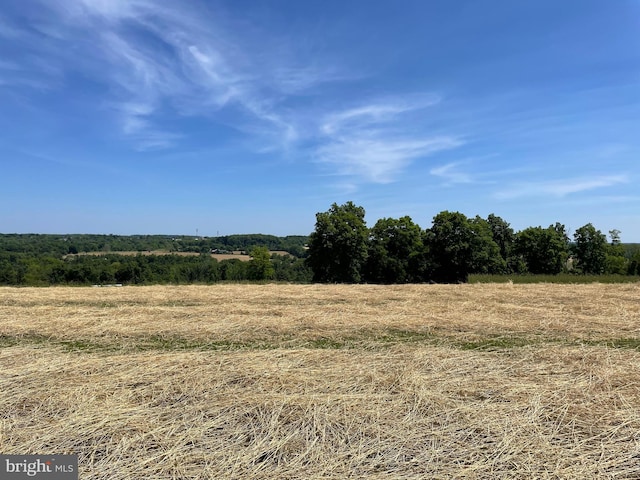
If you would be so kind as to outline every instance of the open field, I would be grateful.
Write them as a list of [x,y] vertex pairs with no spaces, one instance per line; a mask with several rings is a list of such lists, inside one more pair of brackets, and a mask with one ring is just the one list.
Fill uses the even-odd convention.
[[[87,252],[65,255],[65,258],[81,256],[96,256],[113,255],[134,256],[141,255],[145,256],[158,255],[173,255],[189,257],[190,256],[200,256],[200,253],[196,252],[173,252],[166,250],[149,250],[147,251],[124,251],[102,252]],[[238,251],[233,253],[221,254],[210,254],[211,257],[216,259],[219,261],[233,259],[237,259],[243,261],[249,261],[251,257]]]
[[377,286],[365,285],[236,285],[99,288],[0,288],[0,451],[4,453],[78,453],[82,479],[293,478],[640,478],[640,283],[609,285],[502,284]]
[[[147,251],[114,251],[104,252],[100,251],[90,252],[85,252],[74,254],[68,254],[63,257],[66,258],[84,256],[97,256],[112,255],[135,256],[140,255],[147,256],[158,255],[162,256],[167,255],[173,255],[189,257],[194,256],[200,256],[201,254],[197,252],[174,252],[166,250],[149,250]],[[214,253],[208,254],[213,258],[217,259],[219,261],[233,259],[237,259],[243,261],[247,261],[251,260],[251,256],[240,251],[234,251],[231,253]],[[285,251],[276,250],[269,253],[286,256],[290,256],[292,255]]]

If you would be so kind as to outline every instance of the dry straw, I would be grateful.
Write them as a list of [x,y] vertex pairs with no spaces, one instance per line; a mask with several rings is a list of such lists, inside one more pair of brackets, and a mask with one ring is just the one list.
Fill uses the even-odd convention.
[[208,287],[187,287],[0,289],[0,441],[2,453],[78,453],[82,478],[102,479],[283,478],[640,478],[640,289],[638,285],[575,285],[345,286],[228,285]]

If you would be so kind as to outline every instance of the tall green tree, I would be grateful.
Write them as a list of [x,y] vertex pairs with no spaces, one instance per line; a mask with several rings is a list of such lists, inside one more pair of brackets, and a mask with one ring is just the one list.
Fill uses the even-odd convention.
[[424,251],[422,230],[408,215],[398,219],[388,218],[381,219],[371,228],[369,238],[369,250],[366,268],[366,281],[385,284],[418,282],[422,280],[420,269],[420,258]]
[[625,256],[625,250],[620,237],[621,233],[618,229],[608,231],[611,241],[607,248],[606,261],[606,267],[605,269],[606,273],[615,274],[627,274],[629,261]]
[[501,253],[500,247],[494,239],[492,227],[488,221],[478,216],[469,220],[472,232],[471,243],[472,257],[470,273],[495,274],[505,273],[507,269],[507,264]]
[[449,283],[466,282],[470,273],[479,272],[487,272],[495,261],[499,262],[499,248],[492,238],[489,226],[486,221],[479,219],[469,220],[463,213],[457,212],[442,211],[434,217],[432,226],[427,233],[429,252],[433,265],[432,277],[436,282]]
[[557,223],[545,229],[540,226],[527,228],[517,233],[514,247],[514,251],[525,265],[528,272],[535,274],[557,274],[563,271],[565,268],[569,250],[569,243],[565,228],[562,224]]
[[290,255],[273,255],[271,259],[274,269],[274,276],[275,280],[298,283],[309,283],[312,279],[312,274],[304,259],[294,257]]
[[0,258],[0,285],[15,285],[18,283],[17,281],[16,264],[15,260],[12,262],[13,259],[8,256],[5,258]]
[[637,252],[632,253],[627,266],[627,275],[640,275],[640,251],[635,251]]
[[429,230],[429,249],[434,266],[433,279],[438,282],[448,283],[467,282],[471,267],[471,249],[470,242],[472,233],[467,217],[459,212],[442,211],[433,218],[432,226]]
[[506,264],[500,254],[500,248],[493,238],[491,226],[488,221],[478,217],[470,219],[460,212],[454,212],[442,211],[434,217],[433,225],[427,232],[429,255],[433,265],[432,278],[437,282],[447,283],[466,282],[470,273],[500,273],[506,269]]
[[574,234],[574,244],[573,249],[578,263],[578,267],[582,273],[589,274],[599,274],[604,273],[606,267],[607,253],[607,244],[606,237],[601,231],[596,229],[590,222],[576,230]]
[[262,246],[260,247],[256,247],[250,252],[251,258],[248,269],[250,278],[252,280],[269,280],[274,278],[274,267],[271,261],[270,253],[267,247]]
[[315,231],[310,234],[307,262],[313,273],[313,282],[359,283],[362,279],[363,268],[368,254],[368,230],[364,219],[366,210],[350,201],[342,205],[333,204],[327,212],[316,213],[316,220]]
[[506,265],[505,273],[517,272],[519,268],[517,260],[513,256],[514,245],[516,236],[514,231],[510,224],[500,217],[495,215],[492,213],[487,217],[487,221],[490,227],[493,239],[500,249],[500,254]]

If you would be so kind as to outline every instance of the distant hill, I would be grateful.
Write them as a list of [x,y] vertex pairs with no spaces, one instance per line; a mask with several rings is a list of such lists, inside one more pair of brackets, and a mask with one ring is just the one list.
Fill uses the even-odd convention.
[[59,257],[70,254],[97,252],[142,252],[155,251],[208,253],[213,250],[228,251],[248,251],[257,246],[263,246],[273,251],[285,251],[297,257],[304,257],[308,236],[288,236],[282,237],[260,234],[243,234],[215,237],[202,237],[178,235],[132,235],[126,236],[116,235],[76,234],[0,234],[0,252],[20,253],[34,255],[49,255]]

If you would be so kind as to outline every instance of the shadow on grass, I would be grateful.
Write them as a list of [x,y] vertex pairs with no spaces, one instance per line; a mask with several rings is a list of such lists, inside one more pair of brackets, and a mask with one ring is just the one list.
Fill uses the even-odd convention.
[[543,344],[555,344],[560,343],[556,340],[548,339],[543,340],[529,337],[501,336],[497,336],[493,337],[485,338],[473,341],[455,342],[454,345],[462,350],[479,350],[486,351],[507,350],[522,347]]
[[490,352],[505,352],[518,348],[540,345],[562,345],[571,346],[582,345],[607,348],[640,350],[640,338],[584,339],[555,339],[526,336],[492,336],[469,341],[463,341],[444,336],[438,336],[430,332],[391,329],[379,332],[368,331],[357,337],[321,337],[310,339],[300,339],[290,336],[265,340],[252,340],[240,342],[221,339],[217,340],[196,341],[177,336],[168,336],[158,335],[143,337],[123,337],[116,340],[109,338],[98,340],[81,338],[69,340],[29,333],[21,335],[0,335],[0,348],[29,345],[34,346],[60,347],[64,352],[89,353],[113,352],[178,351],[228,351],[251,350],[292,349],[326,349],[330,350],[345,349],[382,349],[398,345],[423,345],[446,346],[463,350],[472,350]]

